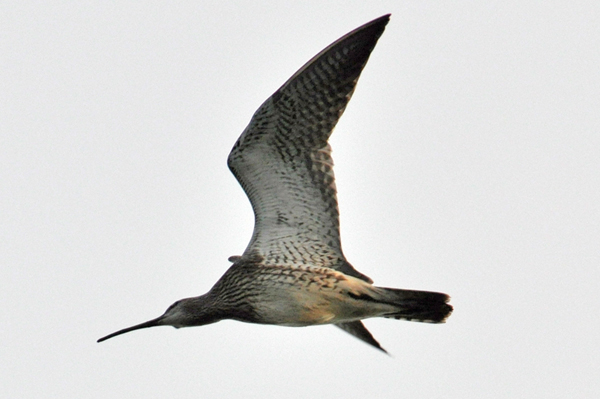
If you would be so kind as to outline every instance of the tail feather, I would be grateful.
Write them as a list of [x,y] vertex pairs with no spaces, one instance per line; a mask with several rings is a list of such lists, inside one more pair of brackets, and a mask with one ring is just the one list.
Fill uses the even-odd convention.
[[384,302],[396,306],[399,310],[392,313],[384,314],[383,317],[413,321],[435,323],[443,323],[449,317],[453,310],[452,306],[447,303],[451,298],[447,295],[442,293],[423,291],[408,290],[388,288],[382,288],[383,292]]

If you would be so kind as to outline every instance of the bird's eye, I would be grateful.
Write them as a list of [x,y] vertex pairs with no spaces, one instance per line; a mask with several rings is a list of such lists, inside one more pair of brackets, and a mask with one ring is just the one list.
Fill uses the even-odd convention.
[[168,312],[177,306],[180,302],[181,301],[177,301],[170,306],[169,307],[166,312]]

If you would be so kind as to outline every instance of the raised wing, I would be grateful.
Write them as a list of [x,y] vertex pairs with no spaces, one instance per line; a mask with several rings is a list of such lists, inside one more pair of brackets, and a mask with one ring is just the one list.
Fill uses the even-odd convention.
[[328,138],[350,99],[362,70],[389,20],[388,14],[358,28],[330,45],[302,67],[256,111],[250,123],[235,144],[228,158],[229,167],[250,199],[255,217],[255,224],[252,238],[242,257],[261,257],[263,263],[284,265],[307,264],[332,268],[365,280],[371,280],[357,271],[345,260],[341,247],[339,228],[339,215],[331,154]]

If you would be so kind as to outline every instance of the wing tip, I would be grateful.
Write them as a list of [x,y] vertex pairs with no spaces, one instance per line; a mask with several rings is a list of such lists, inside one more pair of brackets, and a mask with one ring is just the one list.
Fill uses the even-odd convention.
[[338,323],[334,325],[357,338],[381,351],[388,355],[390,355],[379,343],[368,330],[360,320],[358,321]]

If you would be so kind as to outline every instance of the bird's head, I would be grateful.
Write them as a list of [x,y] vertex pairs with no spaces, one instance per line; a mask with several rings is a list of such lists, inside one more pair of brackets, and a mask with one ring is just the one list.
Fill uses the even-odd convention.
[[140,329],[158,326],[172,326],[176,328],[205,325],[219,320],[211,311],[211,307],[207,302],[206,295],[200,297],[186,298],[175,302],[166,310],[164,314],[159,317],[137,325],[122,329],[99,339],[97,342],[101,342],[119,335],[132,331]]

